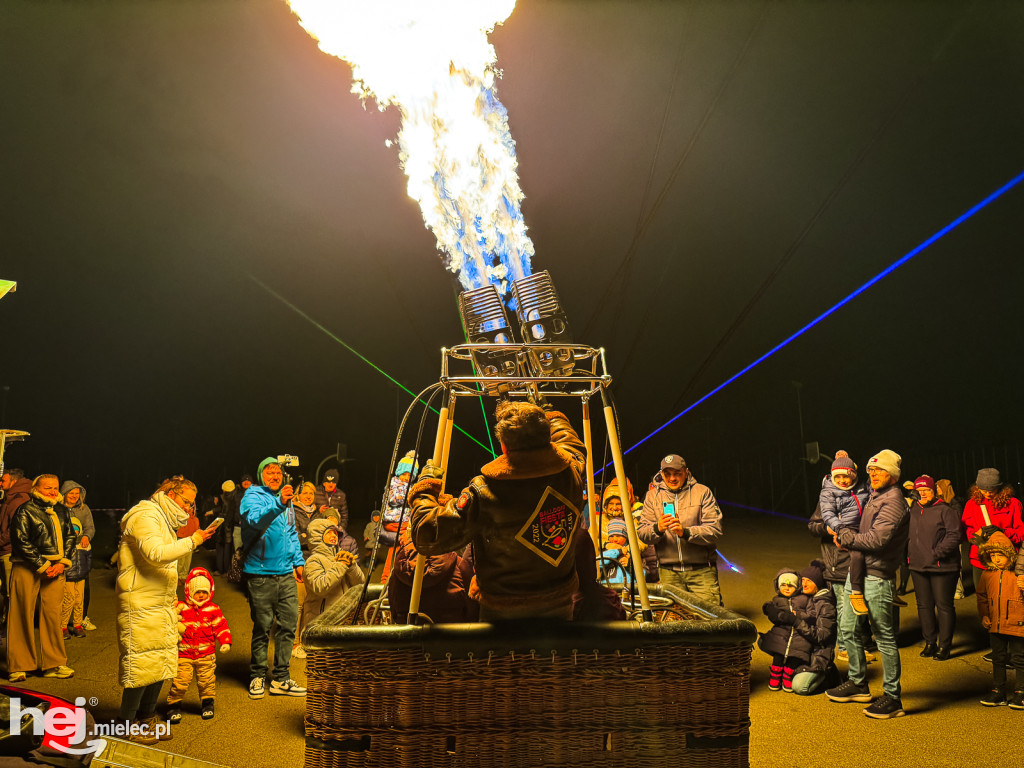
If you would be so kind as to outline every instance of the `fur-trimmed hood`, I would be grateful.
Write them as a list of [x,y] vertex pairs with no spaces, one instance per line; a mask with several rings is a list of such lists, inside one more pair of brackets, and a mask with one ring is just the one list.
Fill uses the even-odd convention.
[[[1013,570],[1016,564],[1017,552],[1011,540],[1001,531],[994,531],[978,548],[979,558],[988,570],[1004,570],[995,568],[992,564],[990,558],[993,553],[1000,553],[1006,556],[1009,561],[1005,570]],[[980,532],[974,539],[981,538]]]
[[[194,567],[189,572],[185,581],[184,590],[185,602],[195,607],[214,602],[215,584],[212,574],[206,568],[200,567]],[[208,590],[209,595],[208,599],[203,603],[197,603],[194,598],[193,591],[200,591],[195,588],[198,582],[192,582],[197,576],[206,579],[209,584]]]
[[78,503],[74,506],[77,507],[85,503],[86,495],[86,489],[75,481],[67,480],[60,486],[60,491],[62,498],[67,496],[67,495],[72,489],[76,488],[80,490],[80,497]]
[[621,494],[618,483],[618,478],[613,478],[611,482],[606,486],[602,495],[602,509],[604,509],[612,498],[618,498],[622,504],[624,511],[627,506],[631,507],[634,502],[635,498],[631,482],[627,479],[627,494],[629,498],[629,504],[623,503]]
[[310,551],[331,557],[335,556],[338,550],[338,545],[330,545],[323,540],[325,533],[332,528],[337,529],[329,519],[321,518],[310,521],[307,531]]
[[779,580],[782,575],[787,573],[796,575],[796,590],[794,596],[802,593],[801,586],[801,581],[800,570],[793,568],[782,568],[777,573],[773,583],[774,588],[777,595],[781,595]]

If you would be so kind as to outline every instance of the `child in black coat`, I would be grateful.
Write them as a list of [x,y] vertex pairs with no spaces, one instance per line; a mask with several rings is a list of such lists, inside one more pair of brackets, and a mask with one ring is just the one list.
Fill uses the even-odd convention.
[[792,679],[797,666],[808,663],[810,659],[811,643],[797,629],[799,623],[807,630],[806,621],[812,598],[801,591],[801,578],[795,569],[784,568],[779,571],[774,582],[776,596],[762,606],[762,610],[774,626],[767,632],[760,635],[758,642],[759,649],[772,656],[769,681],[769,689],[773,691],[784,690],[792,693]]

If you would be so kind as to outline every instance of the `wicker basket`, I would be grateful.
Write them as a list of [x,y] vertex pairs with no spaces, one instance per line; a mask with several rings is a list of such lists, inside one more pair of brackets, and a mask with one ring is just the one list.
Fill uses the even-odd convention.
[[354,605],[347,601],[324,615],[306,631],[308,683],[305,762],[307,767],[390,766],[416,767],[537,766],[747,766],[749,671],[754,625],[741,616],[653,585],[651,593],[669,596],[690,619],[643,625],[626,621],[600,624],[527,622],[425,626],[341,626]]

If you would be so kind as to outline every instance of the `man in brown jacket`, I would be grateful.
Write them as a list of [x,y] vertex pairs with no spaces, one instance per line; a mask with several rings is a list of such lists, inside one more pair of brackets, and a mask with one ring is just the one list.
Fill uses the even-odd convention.
[[457,499],[442,492],[438,469],[428,463],[410,496],[412,540],[419,553],[433,555],[451,552],[472,543],[476,572],[469,595],[481,603],[481,621],[530,617],[572,619],[572,597],[578,586],[574,547],[584,506],[583,497],[585,448],[564,415],[555,411],[546,413],[539,407],[523,401],[501,401],[496,408],[496,433],[504,454],[486,465]]
[[3,500],[0,504],[0,557],[3,567],[3,602],[2,623],[6,625],[7,613],[9,602],[11,574],[12,569],[10,527],[11,520],[18,508],[29,500],[32,484],[21,469],[11,468],[6,470],[0,478],[0,488],[4,493]]

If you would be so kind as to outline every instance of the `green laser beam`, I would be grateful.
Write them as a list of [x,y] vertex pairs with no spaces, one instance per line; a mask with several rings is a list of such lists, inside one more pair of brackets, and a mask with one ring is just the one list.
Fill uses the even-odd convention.
[[[484,404],[482,390],[482,385],[478,383],[477,388],[482,392],[478,397],[482,413],[484,423],[490,445],[490,450],[493,458],[497,458],[497,453],[494,448],[493,440],[489,426],[486,410]],[[459,312],[460,323],[465,341],[469,343],[469,338],[464,318],[461,311]]]
[[[248,277],[272,296],[280,301],[329,337],[382,375],[399,388],[415,398],[417,394],[395,379],[385,371],[340,338],[305,312],[250,273]],[[455,428],[482,448],[487,451],[489,447],[461,427],[453,423]],[[438,410],[421,399],[419,401],[429,408],[434,413],[440,415]],[[493,457],[493,444],[490,449]]]
[[489,427],[487,415],[483,400],[483,396],[482,393],[479,397],[479,401],[485,426],[490,444],[490,448],[492,457],[496,458],[497,454],[494,449],[493,440],[491,436],[491,431]]

